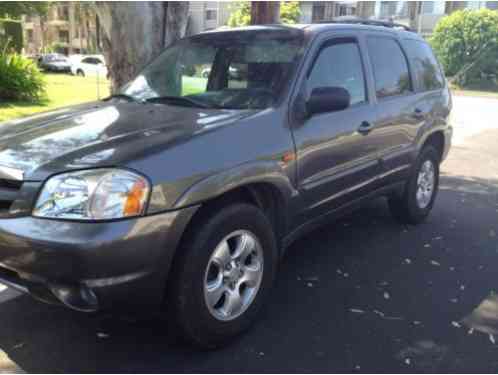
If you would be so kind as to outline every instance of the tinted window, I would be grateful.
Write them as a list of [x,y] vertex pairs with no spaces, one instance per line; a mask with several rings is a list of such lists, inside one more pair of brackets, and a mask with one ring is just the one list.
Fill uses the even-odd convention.
[[373,67],[376,92],[378,98],[400,95],[410,91],[411,87],[410,77],[406,59],[399,45],[394,39],[382,37],[368,37],[367,44],[369,53]]
[[418,90],[424,91],[428,91],[442,88],[444,85],[444,79],[436,59],[433,54],[431,49],[428,44],[422,41],[412,40],[405,40],[403,43],[407,52],[412,68],[414,72],[415,82]]
[[90,64],[96,64],[96,59],[90,57],[88,58],[84,58],[86,59],[82,60],[83,63]]
[[348,90],[351,96],[351,105],[366,101],[365,88],[365,84],[360,53],[357,43],[349,42],[347,43],[334,44],[323,49],[317,59],[308,78],[308,89],[310,93],[315,87],[342,87]]

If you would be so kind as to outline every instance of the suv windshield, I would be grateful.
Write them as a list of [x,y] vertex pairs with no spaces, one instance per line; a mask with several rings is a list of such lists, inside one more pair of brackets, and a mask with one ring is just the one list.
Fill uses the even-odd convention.
[[290,81],[290,77],[301,54],[302,39],[293,33],[282,34],[269,32],[264,34],[260,32],[227,32],[203,35],[183,40],[168,48],[141,72],[137,77],[122,88],[119,93],[137,100],[174,105],[210,108],[237,109],[263,109],[271,106],[279,96],[285,84]]

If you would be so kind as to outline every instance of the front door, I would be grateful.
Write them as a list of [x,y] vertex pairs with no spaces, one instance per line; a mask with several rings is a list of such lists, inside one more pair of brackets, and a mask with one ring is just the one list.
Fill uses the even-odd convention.
[[318,48],[317,55],[307,73],[304,91],[307,98],[316,87],[341,87],[347,89],[351,97],[351,102],[348,108],[340,111],[316,114],[294,126],[293,130],[297,152],[297,179],[304,206],[301,217],[297,220],[303,222],[325,213],[344,204],[353,199],[369,192],[375,187],[376,178],[380,170],[378,155],[378,144],[371,142],[376,120],[376,112],[367,94],[366,72],[358,39],[351,37],[341,37],[328,40]]

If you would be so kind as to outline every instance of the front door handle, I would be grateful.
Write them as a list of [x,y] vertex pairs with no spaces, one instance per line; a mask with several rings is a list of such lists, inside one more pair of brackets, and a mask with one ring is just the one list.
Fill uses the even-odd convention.
[[416,119],[420,119],[418,120],[424,119],[425,116],[422,110],[418,108],[415,108],[414,112],[413,113],[413,117]]
[[367,135],[373,129],[373,125],[369,122],[367,121],[363,121],[360,125],[357,131],[362,134],[365,135]]

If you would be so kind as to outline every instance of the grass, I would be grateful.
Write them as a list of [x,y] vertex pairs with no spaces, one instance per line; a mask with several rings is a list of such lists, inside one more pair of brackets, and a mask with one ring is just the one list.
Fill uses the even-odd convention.
[[477,97],[494,98],[498,99],[498,86],[495,82],[490,82],[486,84],[483,83],[471,85],[467,87],[463,88],[453,83],[450,83],[450,89],[454,95],[469,96]]
[[[36,113],[55,109],[61,107],[97,100],[97,82],[96,77],[79,77],[66,74],[45,74],[46,87],[47,93],[47,100],[38,103],[22,102],[0,102],[0,121],[3,121]],[[109,82],[104,79],[100,79],[99,83],[100,99],[109,95]]]
[[[41,112],[47,111],[66,106],[97,100],[97,82],[96,77],[81,77],[64,74],[45,74],[47,96],[47,100],[38,103],[24,102],[0,102],[0,122]],[[193,77],[183,76],[182,86],[183,86],[182,94],[185,95],[193,94],[206,91],[207,79],[198,77]],[[110,92],[109,87],[109,81],[101,79],[99,80],[100,99],[108,96]]]
[[476,90],[460,89],[451,89],[451,90],[454,95],[467,96],[477,97],[490,98],[498,99],[498,92],[480,91]]
[[182,76],[182,95],[188,95],[205,92],[206,91],[207,81],[209,81],[205,78],[198,77]]

